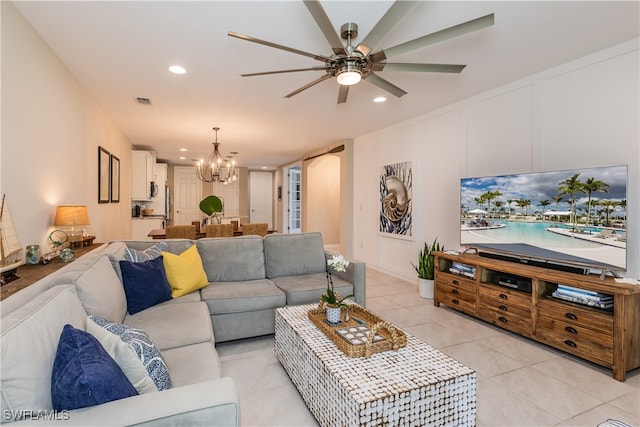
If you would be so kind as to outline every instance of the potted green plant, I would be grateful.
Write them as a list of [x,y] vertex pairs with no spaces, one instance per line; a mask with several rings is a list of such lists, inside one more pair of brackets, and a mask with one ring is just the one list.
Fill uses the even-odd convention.
[[321,297],[321,301],[326,307],[327,317],[327,321],[334,324],[339,323],[341,318],[341,308],[349,305],[345,304],[346,299],[353,297],[353,295],[349,295],[345,297],[341,297],[339,293],[335,291],[332,279],[331,272],[332,269],[337,272],[345,272],[350,262],[341,255],[333,255],[333,257],[327,261],[327,290]]
[[444,246],[437,242],[437,236],[431,245],[430,245],[425,242],[423,249],[419,251],[417,264],[411,263],[418,275],[419,295],[424,298],[432,299],[434,295],[434,271],[435,267],[434,262],[434,257],[433,253],[435,252],[444,250]]
[[199,205],[199,208],[208,218],[209,223],[214,217],[217,224],[221,223],[221,214],[223,211],[223,203],[222,199],[217,196],[213,195],[209,195],[202,200]]

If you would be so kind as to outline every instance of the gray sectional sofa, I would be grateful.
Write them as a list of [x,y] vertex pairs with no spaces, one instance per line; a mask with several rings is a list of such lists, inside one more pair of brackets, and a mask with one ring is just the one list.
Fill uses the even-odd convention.
[[[168,252],[179,254],[196,244],[209,284],[202,289],[147,308],[134,314],[129,314],[118,261],[124,259],[125,248],[145,250],[159,241],[117,241],[106,244],[1,302],[1,422],[19,425],[207,425],[240,425],[239,404],[233,379],[223,375],[214,343],[274,333],[274,309],[281,306],[317,302],[326,288],[326,258],[320,233],[296,234],[186,240],[167,240]],[[67,323],[83,331],[88,329],[87,315],[98,316],[145,331],[160,352],[170,376],[172,389],[142,394],[70,411],[52,412],[51,375],[61,332]],[[343,295],[354,294],[356,303],[365,304],[365,267],[363,263],[351,262],[346,272],[334,274],[335,288]]]

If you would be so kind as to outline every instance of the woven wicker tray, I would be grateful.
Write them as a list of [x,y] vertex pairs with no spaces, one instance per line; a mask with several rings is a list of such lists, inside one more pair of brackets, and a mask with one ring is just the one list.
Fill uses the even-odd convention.
[[[368,357],[375,353],[398,349],[406,345],[406,336],[404,332],[394,327],[393,325],[377,316],[363,307],[356,305],[350,305],[348,309],[343,308],[341,316],[341,323],[334,325],[325,322],[326,316],[325,308],[320,306],[308,311],[308,316],[312,323],[319,329],[341,350],[349,357]],[[369,329],[366,343],[362,344],[353,344],[339,334],[338,330],[345,328],[362,326],[356,319],[361,320]],[[373,341],[376,334],[384,338],[383,340]],[[345,322],[345,312],[347,309],[349,313],[349,320]]]

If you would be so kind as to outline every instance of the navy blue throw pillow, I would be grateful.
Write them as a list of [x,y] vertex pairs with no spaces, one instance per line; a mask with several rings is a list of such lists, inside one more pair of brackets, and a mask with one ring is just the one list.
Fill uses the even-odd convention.
[[142,262],[120,261],[120,265],[125,293],[127,301],[127,309],[130,314],[134,314],[152,306],[171,299],[172,297],[170,287],[166,275],[163,262],[163,257],[160,256],[154,259]]
[[110,356],[98,341],[90,334],[66,324],[61,334],[53,366],[51,386],[51,396],[54,410],[70,410],[92,406],[136,395],[137,391],[117,364]]

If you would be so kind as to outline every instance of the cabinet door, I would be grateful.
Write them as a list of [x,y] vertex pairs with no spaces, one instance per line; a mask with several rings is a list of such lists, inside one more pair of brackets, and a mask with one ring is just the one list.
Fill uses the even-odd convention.
[[147,152],[136,150],[132,151],[131,170],[131,196],[132,200],[148,200],[149,196],[149,189],[150,189],[147,172]]

